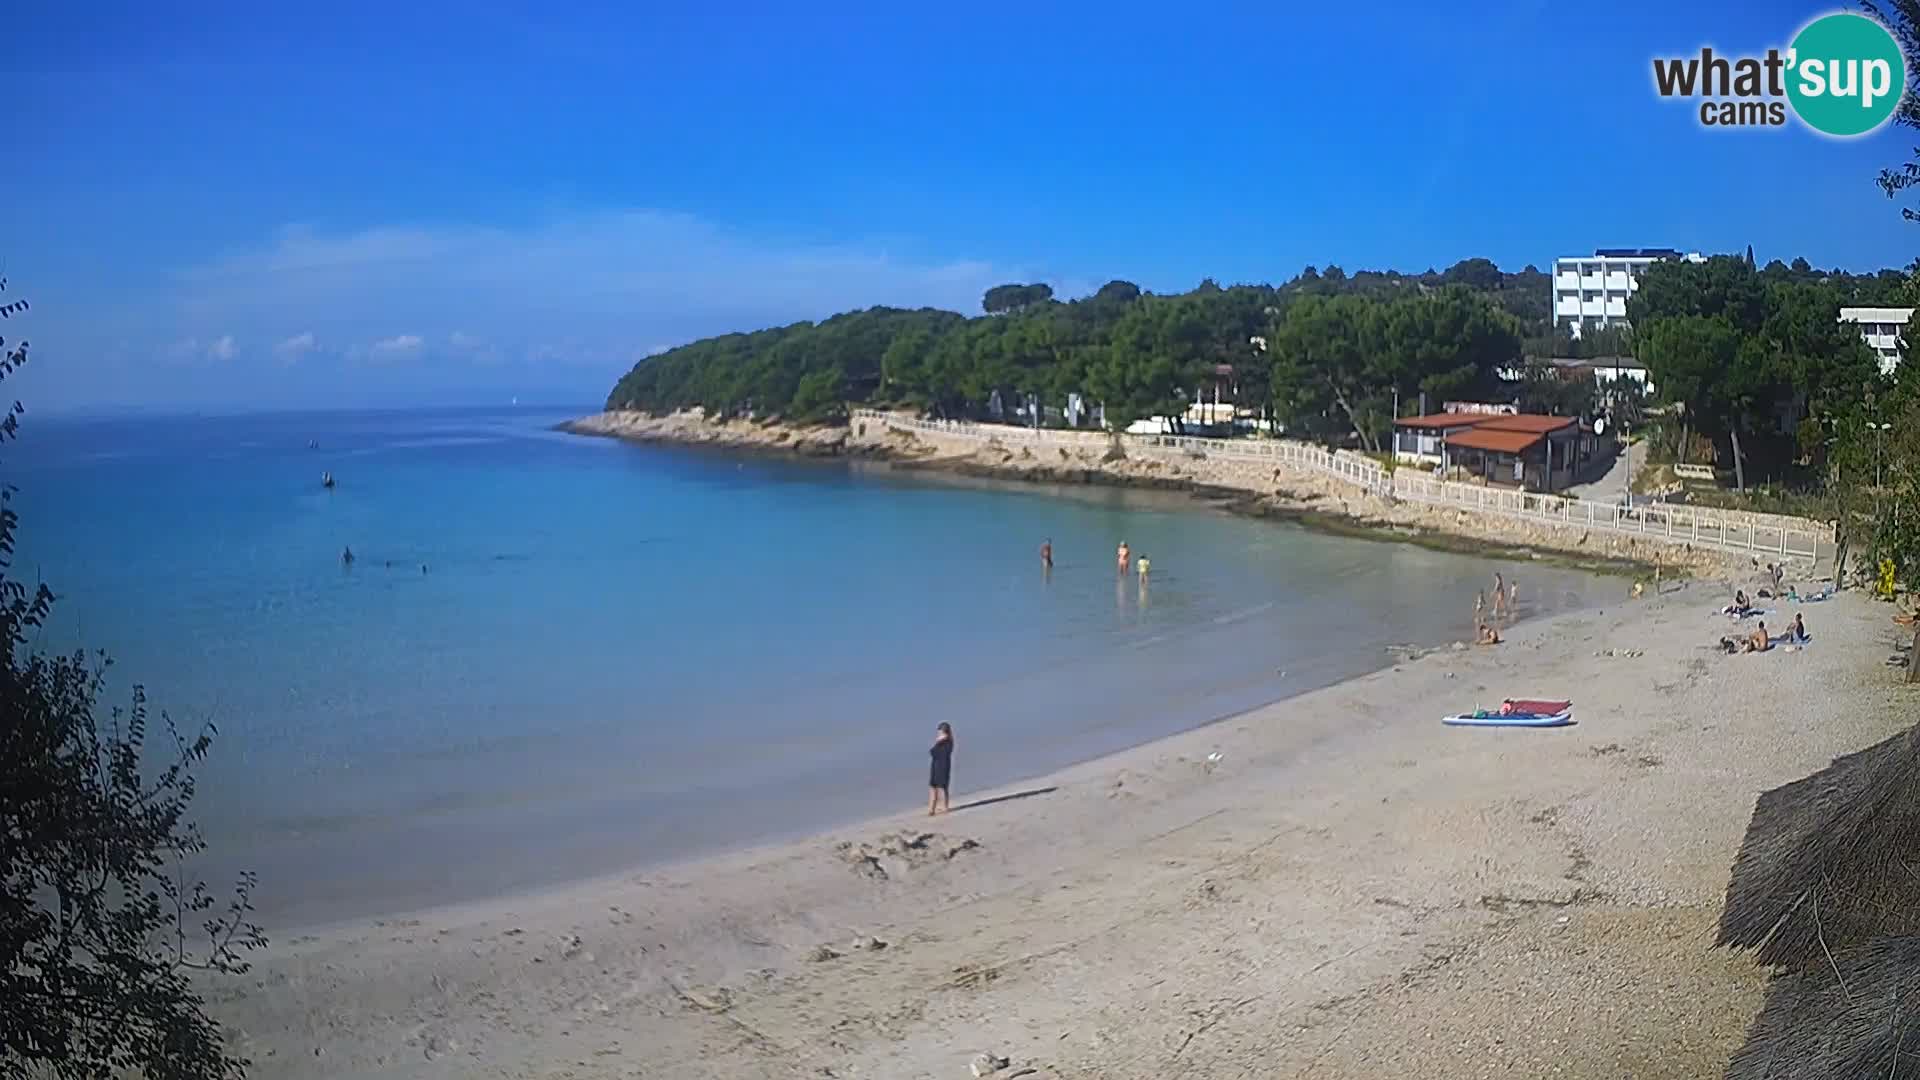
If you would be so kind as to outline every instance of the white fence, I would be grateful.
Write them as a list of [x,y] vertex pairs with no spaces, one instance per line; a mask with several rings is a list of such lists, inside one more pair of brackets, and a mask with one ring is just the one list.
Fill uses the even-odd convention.
[[1635,506],[1442,481],[1406,472],[1396,472],[1393,486],[1396,497],[1425,504],[1499,515],[1542,525],[1623,534],[1674,544],[1767,556],[1770,561],[1802,560],[1814,567],[1832,550],[1832,528],[1808,521],[1738,522],[1711,511],[1670,504],[1648,504]]
[[[1389,472],[1370,458],[1330,451],[1296,440],[1199,438],[1168,435],[1122,435],[1127,448],[1172,450],[1194,456],[1277,464],[1336,478],[1379,496],[1481,514],[1491,514],[1538,525],[1628,535],[1658,542],[1766,556],[1771,561],[1802,560],[1814,567],[1833,549],[1832,527],[1801,519],[1718,513],[1712,510],[1665,504],[1634,506],[1439,480],[1405,469]],[[854,410],[854,422],[878,422],[893,430],[925,432],[972,440],[1088,447],[1104,446],[1113,438],[1110,434],[922,419],[868,410]]]

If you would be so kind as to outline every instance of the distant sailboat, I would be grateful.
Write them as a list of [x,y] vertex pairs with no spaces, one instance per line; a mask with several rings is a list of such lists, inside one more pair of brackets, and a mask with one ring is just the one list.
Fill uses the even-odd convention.
[[336,482],[330,471],[323,473],[322,484],[323,488],[327,489],[331,489],[335,487]]
[[513,396],[511,400],[511,405],[518,406],[518,400],[517,396]]

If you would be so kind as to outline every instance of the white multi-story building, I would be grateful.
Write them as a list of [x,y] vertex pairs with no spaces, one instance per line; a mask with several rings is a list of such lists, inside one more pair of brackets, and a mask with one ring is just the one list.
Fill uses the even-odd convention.
[[1903,354],[1903,341],[1916,308],[1842,307],[1839,314],[1840,321],[1859,324],[1862,337],[1878,356],[1882,372],[1890,375],[1899,364]]
[[1555,260],[1552,280],[1553,298],[1552,309],[1557,327],[1577,338],[1585,330],[1626,323],[1626,303],[1647,266],[1671,258],[1703,263],[1704,257],[1697,253],[1683,254],[1675,249],[1599,249],[1591,256],[1559,258]]

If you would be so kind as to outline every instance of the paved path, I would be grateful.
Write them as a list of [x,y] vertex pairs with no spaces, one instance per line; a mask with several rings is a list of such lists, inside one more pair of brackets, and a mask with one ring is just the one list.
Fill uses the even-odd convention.
[[1573,497],[1597,501],[1618,503],[1627,488],[1627,478],[1630,458],[1634,466],[1644,465],[1646,451],[1644,447],[1631,447],[1632,454],[1617,454],[1609,469],[1602,477],[1588,483],[1570,486],[1561,493]]

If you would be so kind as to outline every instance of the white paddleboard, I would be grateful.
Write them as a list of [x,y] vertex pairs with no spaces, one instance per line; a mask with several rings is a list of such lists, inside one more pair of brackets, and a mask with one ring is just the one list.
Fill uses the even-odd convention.
[[1550,714],[1516,713],[1460,714],[1441,717],[1443,724],[1461,726],[1516,727],[1554,727],[1571,725],[1573,721],[1571,710]]

